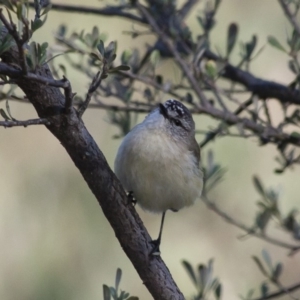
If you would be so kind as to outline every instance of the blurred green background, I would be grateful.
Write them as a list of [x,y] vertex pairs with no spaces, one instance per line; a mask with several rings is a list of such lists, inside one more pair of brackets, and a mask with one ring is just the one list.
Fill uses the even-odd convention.
[[[124,271],[120,288],[145,300],[152,299],[116,239],[97,202],[60,143],[41,125],[27,128],[0,129],[0,168],[1,172],[0,189],[0,299],[56,299],[102,299],[102,284],[114,285],[115,271],[119,267]],[[250,288],[258,287],[263,277],[251,258],[252,255],[260,255],[262,249],[267,249],[275,261],[283,261],[285,268],[282,282],[287,286],[300,280],[300,256],[288,257],[287,251],[254,238],[237,239],[243,232],[226,223],[198,201],[194,207],[175,213],[167,213],[161,249],[163,258],[180,288],[187,297],[196,292],[181,263],[184,258],[193,264],[206,263],[210,258],[214,257],[214,272],[223,284],[223,299],[239,299],[238,294],[245,295]],[[212,196],[222,208],[236,218],[250,225],[254,218],[258,196],[252,184],[252,177],[255,173],[261,176],[267,186],[272,185],[282,190],[281,205],[283,213],[299,205],[299,169],[289,170],[281,176],[274,174],[276,150],[273,146],[258,147],[257,139],[220,138],[202,151],[204,160],[209,149],[213,149],[217,160],[228,169],[225,179],[216,189]],[[266,44],[267,35],[275,35],[281,41],[285,41],[290,25],[283,15],[277,2],[273,0],[223,0],[217,15],[217,24],[212,34],[213,49],[225,47],[227,28],[231,21],[240,25],[240,40],[249,41],[254,33],[258,35],[259,47],[265,46],[264,50],[253,63],[251,69],[256,76],[288,84],[293,78],[287,67],[287,56]],[[122,32],[131,29],[132,23],[116,18],[51,11],[44,27],[35,34],[34,41],[54,43],[53,35],[59,24],[65,24],[70,31],[84,29],[89,32],[95,25],[108,36],[108,41],[118,40],[118,53],[125,49],[145,46],[137,39],[133,40]],[[120,140],[111,138],[119,131],[109,123],[106,111],[89,109],[83,117],[86,125],[112,167],[114,159]],[[84,96],[90,81],[69,69],[67,75],[72,84],[74,92]],[[16,119],[34,118],[37,114],[29,104],[11,103],[11,111]],[[136,207],[152,237],[156,237],[159,229],[160,216],[145,213]],[[202,1],[189,17],[187,22],[195,32],[201,33],[195,17],[203,7]],[[207,117],[195,116],[197,129],[206,130],[211,122]],[[109,2],[86,0],[83,5],[103,6],[107,3],[115,5],[117,1]],[[53,3],[82,4],[79,0],[67,1],[53,1]],[[273,100],[272,109],[280,115],[280,106]],[[276,236],[286,238],[281,232],[276,231]],[[5,103],[0,101],[0,107],[5,107]],[[201,141],[203,136],[199,135],[196,140]],[[174,72],[171,66],[166,72]],[[235,51],[237,63],[238,47]],[[161,68],[166,67],[162,61]]]

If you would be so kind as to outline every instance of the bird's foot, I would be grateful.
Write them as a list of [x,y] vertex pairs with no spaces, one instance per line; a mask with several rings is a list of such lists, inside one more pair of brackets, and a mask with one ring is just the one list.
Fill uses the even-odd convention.
[[129,203],[130,204],[134,206],[136,205],[137,201],[134,197],[133,195],[133,191],[129,191],[127,195],[127,196]]
[[149,254],[149,256],[160,256],[161,252],[160,254],[160,242],[161,242],[158,238],[157,240],[153,240],[150,242],[153,247]]

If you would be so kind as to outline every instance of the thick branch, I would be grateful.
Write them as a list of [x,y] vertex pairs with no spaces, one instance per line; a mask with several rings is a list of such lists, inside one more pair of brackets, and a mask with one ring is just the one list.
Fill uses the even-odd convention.
[[[49,69],[46,65],[36,70],[37,74],[31,74],[21,77],[18,70],[9,74],[24,92],[29,100],[35,108],[40,118],[48,118],[51,123],[47,127],[59,141],[66,150],[94,194],[111,226],[124,251],[129,258],[136,269],[143,282],[155,299],[184,299],[165,264],[160,257],[149,257],[149,253],[151,249],[150,243],[151,239],[141,220],[132,205],[128,203],[127,197],[120,183],[110,168],[104,156],[78,116],[74,108],[72,106],[69,113],[65,115],[65,97],[58,88],[47,85],[47,82],[55,82]],[[18,60],[18,52],[14,47],[1,56],[3,63],[1,63],[2,68],[6,64],[16,64]],[[45,80],[36,80],[36,78],[48,78]]]

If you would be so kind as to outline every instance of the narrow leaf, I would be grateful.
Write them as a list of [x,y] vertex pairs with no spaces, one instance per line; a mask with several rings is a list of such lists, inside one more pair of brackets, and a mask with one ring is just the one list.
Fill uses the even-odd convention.
[[111,296],[109,287],[107,285],[103,285],[103,299],[106,300],[111,300]]
[[270,255],[264,248],[262,251],[262,256],[264,260],[268,266],[270,271],[272,272],[273,270],[272,260]]
[[236,43],[238,32],[238,25],[235,23],[231,23],[229,26],[227,36],[227,55],[225,56],[229,57]]
[[267,277],[269,277],[269,275],[263,265],[260,260],[257,256],[252,256],[253,259],[257,265],[260,270],[263,274],[264,275]]
[[221,299],[222,288],[222,284],[221,286],[220,282],[215,290],[215,295],[217,300]]
[[269,44],[275,48],[284,52],[288,52],[285,49],[277,39],[277,38],[273,36],[269,36],[268,39]]
[[9,116],[7,115],[5,111],[1,108],[0,110],[0,114],[6,121],[10,120]]
[[196,276],[192,267],[190,263],[184,260],[183,262],[182,260],[182,263],[187,272],[195,286],[197,287],[197,281]]
[[122,275],[122,270],[119,268],[118,268],[116,273],[115,284],[115,288],[117,292],[118,290],[121,279]]
[[282,263],[278,263],[276,266],[274,271],[273,274],[272,278],[276,281],[277,281],[282,273],[283,269],[283,267]]
[[254,175],[253,178],[253,182],[255,187],[259,194],[260,194],[265,197],[265,190],[261,181],[258,176]]

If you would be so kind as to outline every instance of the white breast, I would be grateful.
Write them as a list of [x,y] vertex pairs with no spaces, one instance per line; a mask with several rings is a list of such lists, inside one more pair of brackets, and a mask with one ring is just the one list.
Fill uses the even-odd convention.
[[138,125],[125,137],[119,149],[115,162],[115,173],[127,191],[132,191],[138,203],[143,209],[155,212],[162,212],[168,209],[174,210],[178,210],[186,206],[193,204],[196,199],[200,197],[203,185],[203,175],[192,152],[176,144],[174,140],[169,139],[166,134],[152,128],[151,129]]

